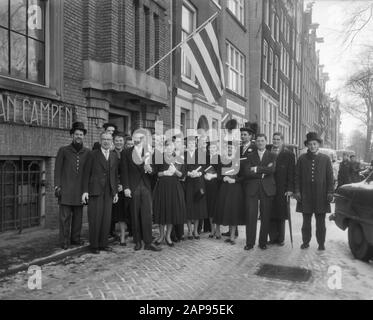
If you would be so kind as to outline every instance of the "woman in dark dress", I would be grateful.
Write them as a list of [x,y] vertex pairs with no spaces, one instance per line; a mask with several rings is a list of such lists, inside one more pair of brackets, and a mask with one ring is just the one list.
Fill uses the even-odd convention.
[[[171,234],[173,225],[185,224],[186,214],[185,195],[180,180],[184,175],[184,166],[182,158],[175,156],[175,147],[172,141],[166,141],[165,146],[164,158],[163,164],[155,164],[155,172],[158,176],[158,180],[155,186],[153,197],[154,222],[160,226],[160,236],[155,243],[160,244],[165,240],[167,245],[172,247],[174,244],[171,239]],[[166,235],[165,232],[165,226],[166,228]]]
[[[203,172],[206,167],[206,159],[199,159],[199,156],[204,156],[206,154],[196,148],[196,140],[188,138],[187,146],[187,150],[184,155],[184,160],[186,173],[185,186],[185,194],[187,213],[188,239],[200,239],[198,232],[199,221],[208,217],[207,209],[205,185],[203,176]],[[192,222],[195,224],[192,232]]]
[[225,241],[233,245],[235,244],[235,233],[238,225],[245,225],[244,208],[244,200],[243,191],[241,183],[242,179],[240,175],[240,158],[237,149],[234,145],[228,145],[221,160],[221,166],[219,172],[219,179],[221,183],[217,199],[214,221],[216,224],[216,236],[219,240],[221,236],[220,231],[220,225],[229,226],[230,238]]
[[209,238],[214,238],[216,231],[216,226],[213,222],[213,218],[216,208],[216,201],[217,201],[220,182],[218,179],[218,172],[220,169],[220,156],[218,153],[218,145],[216,141],[209,142],[209,148],[208,167],[204,171],[204,176],[206,187],[206,195],[208,216],[210,221],[211,231]]
[[[118,189],[118,202],[115,204],[113,204],[112,211],[112,219],[115,223],[119,223],[120,227],[120,246],[126,246],[126,242],[125,233],[129,220],[130,212],[128,207],[128,203],[124,195],[123,186],[119,184]],[[115,152],[118,157],[118,161],[121,158],[125,143],[125,136],[121,133],[117,133],[114,139]],[[119,169],[119,176],[121,173]]]

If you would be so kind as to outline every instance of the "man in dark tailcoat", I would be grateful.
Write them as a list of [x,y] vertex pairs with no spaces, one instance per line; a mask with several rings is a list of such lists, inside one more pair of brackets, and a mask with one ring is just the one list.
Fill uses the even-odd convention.
[[285,234],[285,222],[288,218],[287,207],[287,200],[293,195],[294,189],[295,160],[295,156],[284,144],[284,138],[282,133],[273,133],[273,145],[271,149],[273,153],[277,154],[275,178],[276,184],[276,194],[272,210],[269,235],[270,239],[270,244],[276,244],[280,246],[284,246]]
[[88,212],[89,232],[90,246],[92,253],[97,254],[101,251],[112,251],[112,248],[108,247],[108,236],[110,231],[112,210],[112,204],[118,202],[118,187],[119,183],[118,174],[118,156],[110,149],[113,143],[112,135],[108,133],[101,133],[101,137],[100,149],[91,151],[87,165],[84,171],[84,192],[82,196],[83,203],[88,203]]
[[246,243],[245,250],[252,250],[255,244],[258,214],[258,201],[260,201],[260,205],[261,223],[259,241],[259,247],[263,250],[267,249],[267,244],[272,206],[273,199],[276,193],[276,186],[274,176],[276,165],[276,155],[266,149],[267,137],[263,134],[258,134],[256,142],[257,150],[251,153],[245,161],[241,162],[241,171],[244,176],[244,180],[243,185],[245,197],[246,225]]
[[59,202],[59,218],[60,240],[61,246],[64,250],[68,249],[69,245],[82,245],[83,243],[80,238],[81,234],[83,211],[83,205],[81,200],[81,196],[83,192],[83,171],[87,162],[89,154],[89,150],[83,146],[83,141],[87,131],[84,127],[84,124],[80,122],[75,122],[70,132],[72,136],[73,140],[70,145],[60,148],[56,158],[54,174],[55,184],[55,192]]
[[343,153],[343,159],[341,163],[340,164],[338,174],[338,188],[343,185],[351,183],[350,170],[350,161],[349,156],[347,153]]
[[331,213],[331,208],[330,204],[333,200],[334,186],[334,180],[331,160],[329,156],[321,153],[319,149],[322,142],[317,133],[311,131],[307,136],[305,143],[308,149],[307,153],[300,156],[296,166],[295,187],[295,197],[298,201],[297,206],[297,212],[301,212],[303,216],[302,236],[303,242],[300,249],[307,249],[311,240],[311,227],[312,215],[315,214],[316,218],[316,236],[319,247],[318,250],[325,250],[325,242],[326,232],[325,221],[326,213]]
[[142,241],[144,241],[144,250],[160,251],[161,249],[152,243],[152,201],[151,178],[153,171],[151,164],[152,161],[151,148],[147,142],[147,132],[144,130],[136,130],[133,135],[134,147],[124,151],[121,158],[121,183],[123,186],[125,197],[130,198],[130,203],[132,230],[135,247],[135,251],[142,250]]

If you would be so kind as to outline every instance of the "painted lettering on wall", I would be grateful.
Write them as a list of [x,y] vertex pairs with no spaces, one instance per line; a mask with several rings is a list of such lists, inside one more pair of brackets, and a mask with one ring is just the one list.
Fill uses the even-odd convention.
[[71,128],[73,120],[74,107],[72,106],[61,105],[50,101],[35,99],[29,97],[12,95],[0,93],[0,123],[17,123],[27,125],[67,129]]

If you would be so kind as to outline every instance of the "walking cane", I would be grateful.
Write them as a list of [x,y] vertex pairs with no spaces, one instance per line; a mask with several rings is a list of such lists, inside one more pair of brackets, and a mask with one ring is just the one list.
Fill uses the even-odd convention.
[[290,237],[291,241],[292,249],[294,248],[293,245],[293,241],[292,224],[291,217],[290,200],[290,196],[287,196],[287,212],[289,225]]

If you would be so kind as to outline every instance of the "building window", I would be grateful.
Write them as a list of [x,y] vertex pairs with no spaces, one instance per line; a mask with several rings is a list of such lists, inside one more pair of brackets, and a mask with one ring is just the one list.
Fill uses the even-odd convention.
[[271,47],[269,50],[269,57],[268,74],[268,82],[271,87],[273,87],[273,51]]
[[269,27],[269,12],[270,8],[269,5],[269,0],[264,0],[264,20],[265,24]]
[[[155,13],[153,18],[154,20],[154,60],[155,62],[159,61],[160,57],[160,20],[158,15],[156,14]],[[155,78],[159,79],[160,77],[160,70],[159,63],[155,68]]]
[[183,109],[182,108],[180,115],[180,130],[183,134],[185,138],[186,137],[187,131],[187,115],[188,111]]
[[263,59],[262,63],[263,73],[262,75],[263,81],[267,83],[267,77],[268,59],[268,45],[266,41],[264,39],[263,44]]
[[145,22],[145,70],[147,70],[150,66],[150,12],[149,8],[144,6]]
[[[196,12],[194,8],[188,3],[184,2],[182,9],[182,42],[196,29]],[[195,76],[192,69],[187,57],[182,49],[181,51],[182,63],[182,76],[194,82],[195,82]]]
[[228,0],[228,7],[229,9],[237,18],[244,26],[245,23],[245,19],[244,4],[244,0]]
[[228,81],[227,88],[240,95],[243,96],[245,95],[245,56],[229,43],[227,42],[226,49],[227,47],[227,61],[228,77]]
[[135,16],[134,14],[135,33],[134,38],[135,36],[135,68],[136,70],[140,70],[140,36],[141,38],[140,31],[140,7],[138,1],[135,1]]
[[278,113],[276,105],[272,103],[268,98],[262,97],[261,102],[261,131],[269,137],[272,137],[273,133],[277,132]]
[[36,0],[13,0],[11,1],[1,1],[0,8],[0,74],[40,84],[45,84],[45,80],[46,60],[45,56],[46,48],[46,28],[45,24],[46,18],[46,1]]
[[273,87],[276,92],[278,92],[278,61],[279,63],[278,58],[278,57],[279,56],[275,55],[274,65],[273,78]]
[[279,18],[276,14],[276,41],[279,41],[280,25],[279,20]]
[[273,8],[271,11],[271,35],[274,40],[275,38],[275,15],[276,17],[275,11]]

